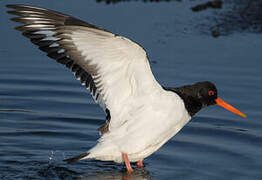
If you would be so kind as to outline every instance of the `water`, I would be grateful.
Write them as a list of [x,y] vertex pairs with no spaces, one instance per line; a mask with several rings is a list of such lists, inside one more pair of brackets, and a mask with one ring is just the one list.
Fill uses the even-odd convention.
[[[254,10],[246,16],[253,24],[245,24],[246,28],[242,28],[244,22],[238,21],[230,21],[231,17],[240,17],[237,13],[246,6],[247,1],[241,1],[224,3],[222,10],[208,10],[197,13],[190,10],[196,2],[145,3],[132,1],[128,3],[123,2],[112,5],[90,1],[50,1],[25,1],[7,0],[0,6],[0,30],[1,34],[0,55],[1,62],[0,75],[0,179],[184,179],[262,179],[262,132],[261,111],[262,67],[261,54],[262,40],[260,30],[262,24],[257,13],[262,11]],[[186,84],[191,84],[197,81],[209,80],[215,83],[218,88],[220,97],[235,106],[248,115],[248,119],[243,119],[217,106],[207,108],[198,113],[181,131],[158,151],[145,160],[145,167],[142,171],[137,169],[130,177],[125,172],[124,165],[110,162],[102,162],[94,160],[82,161],[72,164],[62,163],[63,159],[82,153],[94,145],[99,136],[97,129],[104,121],[105,117],[101,109],[94,103],[87,92],[66,68],[47,57],[32,45],[13,28],[16,24],[8,20],[10,16],[6,14],[3,5],[13,3],[36,5],[57,10],[81,18],[118,34],[123,35],[136,41],[146,49],[149,55],[153,72],[160,83],[166,86],[178,86]],[[211,36],[211,30],[220,27],[221,36],[215,38]]]

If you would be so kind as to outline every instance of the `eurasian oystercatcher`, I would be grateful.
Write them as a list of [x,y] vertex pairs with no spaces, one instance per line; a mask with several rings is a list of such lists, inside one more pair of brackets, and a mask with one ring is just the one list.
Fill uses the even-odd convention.
[[112,33],[88,23],[62,13],[46,9],[36,7],[21,5],[7,5],[8,8],[13,8],[8,13],[19,16],[11,19],[12,20],[24,24],[15,28],[28,38],[50,57],[69,68],[81,82],[90,92],[94,99],[104,110],[107,116],[105,124],[98,128],[100,132],[101,136],[96,145],[85,153],[66,160],[68,162],[73,162],[77,160],[92,158],[105,161],[125,162],[128,172],[133,171],[129,161],[136,162],[139,167],[143,167],[143,159],[147,157],[157,150],[180,130],[184,125],[188,123],[192,116],[205,107],[212,105],[218,105],[245,118],[247,116],[243,113],[226,103],[217,96],[217,90],[214,84],[210,82],[201,82],[176,88],[163,87],[157,82],[152,73],[146,53],[143,48],[136,43],[124,37]]

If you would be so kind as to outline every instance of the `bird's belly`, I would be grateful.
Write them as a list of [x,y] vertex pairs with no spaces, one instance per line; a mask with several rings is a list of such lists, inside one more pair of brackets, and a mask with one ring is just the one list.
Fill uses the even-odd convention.
[[104,160],[111,160],[117,162],[123,162],[122,153],[126,153],[128,157],[131,162],[142,160],[150,155],[157,150],[165,143],[177,133],[191,118],[186,110],[182,101],[175,99],[170,98],[163,101],[157,101],[158,104],[152,104],[145,106],[145,108],[140,111],[136,111],[136,113],[131,115],[132,119],[127,121],[119,127],[115,129],[111,129],[109,133],[104,134],[101,138],[98,144],[102,148],[96,149],[97,159]]
[[[134,138],[133,142],[129,141],[129,142],[125,147],[122,151],[127,153],[130,161],[132,162],[136,161],[141,160],[149,156],[160,148],[164,144],[176,134],[177,134],[184,125],[188,122],[190,118],[185,118],[178,123],[176,124],[172,124],[167,128],[160,128],[161,131],[156,132],[154,132],[158,130],[161,125],[156,126],[154,127],[155,131],[151,131],[150,133],[144,133],[142,130],[141,134],[137,132],[136,138]],[[144,138],[137,138],[138,133],[139,135]]]
[[173,135],[172,134],[170,138],[163,139],[163,140],[156,143],[150,145],[146,147],[143,147],[138,151],[134,153],[135,152],[127,152],[129,160],[132,162],[135,162],[139,160],[142,160],[149,156],[153,153],[157,151],[162,145],[170,139]]
[[[135,124],[131,124],[125,128],[123,126],[122,132],[120,132],[111,139],[117,148],[120,153],[114,153],[118,156],[122,153],[127,153],[128,157],[131,162],[142,160],[150,155],[156,151],[165,143],[171,138],[190,120],[190,116],[188,116],[186,110],[184,115],[183,113],[179,115],[171,113],[172,114],[166,113],[161,113],[153,112],[142,119],[137,120]],[[117,157],[116,158],[118,162],[123,157]]]
[[[131,135],[129,135],[127,139],[123,138],[123,141],[119,140],[115,142],[113,141],[112,140],[110,144],[107,143],[110,141],[106,141],[106,143],[102,143],[97,146],[93,149],[91,150],[94,150],[94,155],[92,152],[92,155],[97,159],[105,161],[114,161],[119,163],[123,161],[122,157],[122,153],[126,153],[130,162],[135,162],[139,160],[142,160],[149,156],[156,151],[165,143],[176,134],[179,130],[175,130],[171,131],[172,130],[166,130],[168,131],[162,133],[161,135],[152,137],[152,135],[137,132],[135,136]],[[144,137],[138,139],[137,136],[139,136],[141,135]]]

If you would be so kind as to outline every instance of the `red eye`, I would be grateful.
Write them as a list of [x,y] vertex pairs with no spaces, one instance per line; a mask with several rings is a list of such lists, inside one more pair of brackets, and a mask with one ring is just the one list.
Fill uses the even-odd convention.
[[211,96],[213,96],[215,94],[214,91],[210,90],[209,92],[208,90],[208,95]]

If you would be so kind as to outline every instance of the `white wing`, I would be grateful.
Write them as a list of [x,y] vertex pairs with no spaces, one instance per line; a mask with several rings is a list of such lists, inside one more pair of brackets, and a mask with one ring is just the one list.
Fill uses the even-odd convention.
[[16,28],[21,31],[24,35],[30,38],[32,42],[38,45],[40,49],[48,53],[48,56],[53,58],[70,68],[81,81],[90,91],[96,101],[105,109],[109,109],[112,119],[109,126],[120,124],[125,120],[121,114],[127,109],[133,109],[126,106],[132,106],[133,102],[139,103],[139,97],[150,96],[150,92],[155,89],[162,89],[155,79],[151,71],[149,63],[145,51],[139,45],[128,39],[111,33],[69,16],[45,9],[27,6],[15,5],[8,5],[7,7],[15,9],[15,11],[9,11],[9,13],[21,16],[13,19],[12,20],[25,24]]

